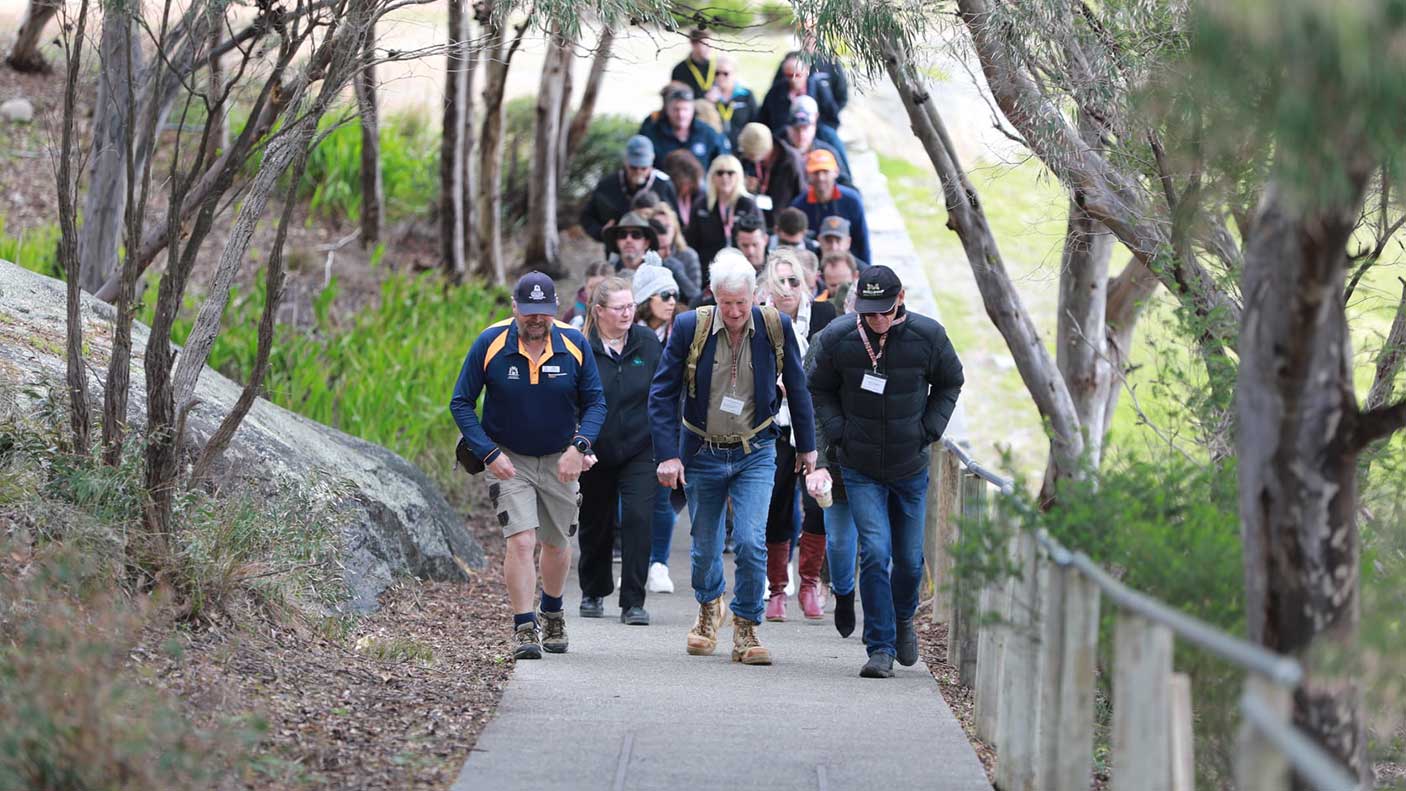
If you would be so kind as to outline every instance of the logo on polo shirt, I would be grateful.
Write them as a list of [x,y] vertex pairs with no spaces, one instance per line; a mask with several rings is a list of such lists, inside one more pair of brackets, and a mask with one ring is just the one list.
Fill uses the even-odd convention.
[[507,373],[507,378],[510,380],[518,380],[520,377],[518,369],[516,366],[510,366]]
[[529,296],[533,300],[545,300],[545,295],[540,285],[534,284],[533,288]]
[[700,143],[695,143],[692,147],[694,154],[701,159],[706,154],[706,148],[704,144]]

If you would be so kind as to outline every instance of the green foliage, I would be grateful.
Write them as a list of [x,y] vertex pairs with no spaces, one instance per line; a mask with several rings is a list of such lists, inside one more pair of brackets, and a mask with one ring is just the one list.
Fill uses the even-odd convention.
[[749,27],[754,23],[756,16],[753,3],[748,0],[686,0],[672,4],[671,11],[674,22],[678,28],[683,29],[698,27],[728,31],[734,31]]
[[[438,134],[431,129],[422,114],[405,113],[384,117],[380,129],[381,162],[386,215],[391,220],[430,212],[438,195],[439,152]],[[320,134],[325,135],[311,153],[299,196],[309,200],[311,212],[327,218],[355,222],[359,219],[361,206],[361,130],[355,115],[329,114],[320,125]]]
[[[503,289],[478,283],[448,288],[433,274],[416,278],[394,275],[383,283],[379,304],[353,318],[347,326],[334,326],[329,309],[336,295],[336,282],[318,296],[315,307],[318,322],[311,332],[279,325],[265,384],[267,398],[279,405],[392,450],[430,472],[442,485],[452,482],[456,429],[446,407],[469,345],[483,327],[508,315],[508,297]],[[261,285],[249,294],[234,293],[222,332],[211,351],[210,365],[238,381],[248,381],[257,348],[257,325],[266,299]],[[175,333],[178,343],[190,330],[190,320],[180,322]]]
[[[593,117],[586,134],[568,168],[565,181],[558,185],[558,209],[560,218],[575,220],[601,176],[620,168],[625,142],[639,129],[639,120],[621,115],[598,115]],[[535,97],[525,96],[510,100],[505,107],[503,189],[505,225],[513,227],[526,221],[528,186],[534,140]]]
[[0,258],[49,277],[61,278],[58,250],[60,231],[58,224],[49,225],[14,236],[7,234],[3,215],[0,215]]
[[790,29],[796,26],[795,8],[789,0],[765,0],[761,4],[759,12],[760,19],[764,24],[773,25],[785,29]]

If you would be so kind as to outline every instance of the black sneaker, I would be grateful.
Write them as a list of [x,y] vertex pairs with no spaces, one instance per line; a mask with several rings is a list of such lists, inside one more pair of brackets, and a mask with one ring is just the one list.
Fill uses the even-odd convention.
[[568,646],[564,612],[560,611],[550,613],[539,610],[538,617],[542,627],[542,635],[541,644],[543,649],[551,653],[566,653]]
[[846,638],[852,634],[856,625],[855,608],[855,594],[852,590],[849,594],[834,594],[835,607],[833,615],[835,627],[842,638]]
[[641,606],[633,606],[622,610],[620,617],[620,622],[627,625],[644,626],[649,625],[650,621],[650,617],[647,611]]
[[518,660],[542,659],[542,647],[540,642],[536,622],[527,622],[516,627],[514,634],[514,644],[513,657]]
[[582,599],[579,611],[580,617],[587,618],[600,618],[604,617],[605,610],[603,597],[597,597],[587,596]]
[[918,650],[916,632],[914,627],[913,618],[900,619],[897,624],[897,634],[896,645],[898,662],[904,666],[912,666],[918,661]]
[[866,678],[890,678],[894,677],[893,665],[894,657],[886,653],[880,652],[871,655],[860,671],[860,676]]

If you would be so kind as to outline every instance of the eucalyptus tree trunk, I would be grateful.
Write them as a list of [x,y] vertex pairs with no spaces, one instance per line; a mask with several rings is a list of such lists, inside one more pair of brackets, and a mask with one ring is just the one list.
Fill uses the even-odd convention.
[[[140,91],[134,83],[142,65],[141,32],[137,20],[122,8],[114,5],[107,9],[103,19],[99,49],[100,64],[88,182],[84,205],[79,247],[82,266],[80,285],[84,291],[95,294],[118,270],[118,249],[125,219],[128,177],[127,151],[133,144],[135,122],[129,97]],[[139,171],[145,161],[136,163]]]
[[465,69],[465,57],[468,47],[466,39],[465,0],[449,0],[447,58],[440,156],[440,234],[442,269],[445,276],[452,282],[460,282],[466,269],[465,208],[464,201],[468,193],[465,182],[467,157],[464,137],[469,125],[466,121],[469,94]]
[[1305,209],[1279,184],[1271,182],[1262,200],[1246,248],[1243,288],[1245,303],[1240,341],[1237,398],[1241,529],[1244,548],[1247,616],[1250,636],[1272,650],[1296,657],[1307,667],[1307,678],[1295,695],[1294,721],[1332,754],[1360,773],[1366,770],[1361,691],[1356,679],[1319,666],[1325,644],[1351,648],[1358,641],[1360,543],[1357,523],[1357,456],[1373,429],[1357,410],[1353,385],[1350,337],[1342,296],[1346,263],[1345,246],[1356,224],[1361,199]]
[[548,35],[548,50],[541,73],[536,100],[534,135],[528,191],[527,240],[523,265],[524,270],[537,269],[556,279],[566,274],[559,261],[559,240],[557,228],[557,188],[563,82],[562,75],[571,52],[555,27]]
[[566,165],[574,157],[586,135],[592,118],[599,93],[612,52],[615,32],[612,26],[603,27],[579,105],[567,128],[565,154]]
[[50,65],[42,55],[41,48],[44,29],[57,13],[61,5],[60,0],[29,0],[24,17],[16,34],[16,40],[6,60],[7,64],[17,71],[27,73],[48,73],[52,70]]
[[368,248],[380,240],[384,217],[384,203],[379,133],[379,114],[375,68],[375,53],[376,33],[374,23],[368,30],[362,54],[360,70],[353,81],[358,107],[361,133],[360,178],[361,195],[360,242],[363,248]]
[[492,4],[486,0],[476,7],[478,20],[485,31],[485,78],[482,132],[479,142],[479,180],[477,197],[479,253],[474,262],[474,273],[504,284],[508,278],[502,252],[501,210],[502,202],[501,188],[504,110],[503,103],[507,76],[511,61],[522,41],[528,26],[526,22],[520,24],[513,32],[510,39],[506,20],[492,8]]
[[89,5],[87,0],[81,0],[74,38],[65,41],[68,60],[63,102],[62,135],[57,174],[57,187],[61,233],[59,250],[66,281],[66,370],[72,438],[75,454],[87,455],[90,445],[90,424],[88,406],[87,377],[82,354],[83,333],[79,281],[81,259],[78,253],[76,219],[77,213],[76,186],[72,166],[74,155],[73,137],[77,111],[76,89]]

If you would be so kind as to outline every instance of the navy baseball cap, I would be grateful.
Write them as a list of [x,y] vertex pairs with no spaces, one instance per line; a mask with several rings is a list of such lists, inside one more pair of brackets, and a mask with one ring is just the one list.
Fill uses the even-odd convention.
[[874,265],[862,272],[856,284],[857,294],[854,311],[858,313],[886,313],[894,309],[902,287],[900,279],[888,266]]
[[515,286],[514,297],[518,313],[522,315],[556,315],[558,305],[554,284],[551,278],[539,271],[532,271],[522,276]]
[[625,158],[626,164],[632,167],[651,167],[655,158],[655,151],[651,139],[642,135],[636,135],[627,140]]

